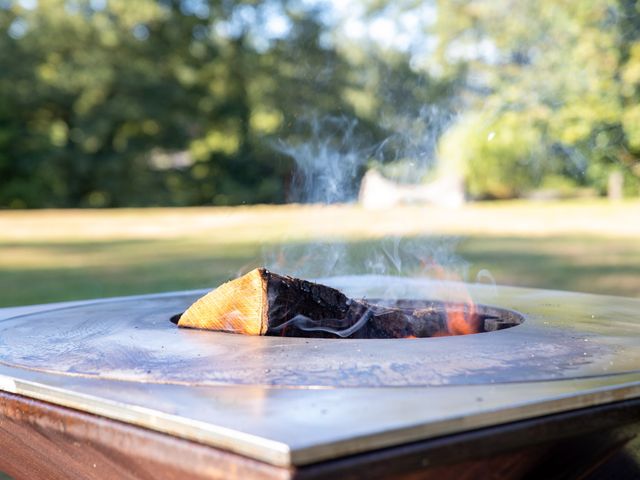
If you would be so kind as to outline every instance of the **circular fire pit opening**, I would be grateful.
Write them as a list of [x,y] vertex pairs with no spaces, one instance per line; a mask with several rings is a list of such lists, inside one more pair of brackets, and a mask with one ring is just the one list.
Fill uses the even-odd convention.
[[[410,299],[386,300],[381,299],[366,299],[371,308],[357,317],[347,316],[343,319],[325,318],[313,318],[293,308],[277,328],[269,330],[265,335],[274,336],[340,339],[344,338],[357,339],[410,339],[462,335],[490,332],[507,329],[521,324],[524,320],[523,314],[510,310],[488,305]],[[182,313],[171,316],[171,322],[177,325]]]
[[407,322],[414,330],[416,335],[407,335],[401,338],[420,338],[472,334],[498,331],[519,325],[524,322],[524,317],[520,313],[510,310],[497,307],[470,303],[459,303],[423,300],[403,299],[391,301],[374,299],[369,301],[374,305],[400,312],[406,317]]

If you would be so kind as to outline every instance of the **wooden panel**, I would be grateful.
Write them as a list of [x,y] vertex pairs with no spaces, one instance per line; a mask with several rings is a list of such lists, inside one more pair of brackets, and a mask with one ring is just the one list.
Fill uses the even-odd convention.
[[622,449],[616,452],[605,462],[597,468],[589,478],[589,480],[608,480],[612,479],[619,480],[636,480],[640,478],[640,437],[636,437],[633,441],[628,444]]
[[140,479],[144,480],[227,479],[285,479],[290,477],[290,471],[239,456],[169,436],[19,396],[0,392],[0,469],[18,480],[117,479],[127,480]]

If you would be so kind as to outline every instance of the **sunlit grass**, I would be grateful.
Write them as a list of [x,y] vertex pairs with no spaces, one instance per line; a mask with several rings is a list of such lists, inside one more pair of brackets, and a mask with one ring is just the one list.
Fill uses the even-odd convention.
[[427,245],[442,241],[442,236],[459,238],[450,245],[457,259],[468,263],[468,281],[474,281],[479,270],[488,270],[497,283],[634,296],[640,296],[640,202],[614,204],[604,201],[545,203],[505,202],[470,205],[458,210],[406,207],[385,211],[366,211],[356,206],[317,207],[308,206],[178,209],[52,211],[0,212],[0,306],[183,289],[209,287],[263,263],[264,255],[288,245],[302,246],[318,238],[346,243],[353,270],[359,272],[367,270],[357,262],[364,251],[375,249],[380,238],[391,235],[401,235],[422,240]]

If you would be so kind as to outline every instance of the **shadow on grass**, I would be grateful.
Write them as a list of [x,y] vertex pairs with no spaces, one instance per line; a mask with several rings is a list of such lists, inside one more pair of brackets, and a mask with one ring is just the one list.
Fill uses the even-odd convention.
[[205,238],[67,243],[8,243],[1,246],[9,261],[0,261],[0,306],[5,306],[199,288],[209,288],[261,264],[280,265],[282,271],[311,277],[335,274],[364,273],[412,274],[420,270],[434,277],[462,278],[474,283],[480,271],[485,279],[490,275],[499,284],[632,296],[640,296],[640,247],[631,239],[607,239],[575,237],[528,238],[518,237],[466,237],[455,241],[438,237],[416,237],[403,240],[357,241],[338,244],[325,243],[276,245],[226,243]]

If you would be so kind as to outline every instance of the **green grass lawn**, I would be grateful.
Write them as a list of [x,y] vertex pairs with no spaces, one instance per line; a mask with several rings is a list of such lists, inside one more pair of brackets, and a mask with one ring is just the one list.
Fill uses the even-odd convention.
[[[485,281],[489,274],[496,283],[640,297],[640,202],[612,204],[605,201],[543,203],[509,202],[470,205],[459,210],[407,207],[381,212],[366,211],[356,206],[317,207],[305,206],[124,210],[0,212],[0,306],[210,287],[259,265],[277,263],[285,271],[309,276],[351,273],[382,272],[407,275],[422,272],[427,275],[476,281],[479,271]],[[394,240],[384,239],[395,234],[404,238],[397,250]]]

